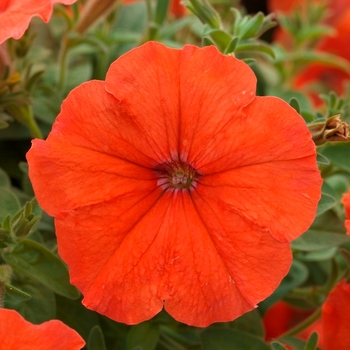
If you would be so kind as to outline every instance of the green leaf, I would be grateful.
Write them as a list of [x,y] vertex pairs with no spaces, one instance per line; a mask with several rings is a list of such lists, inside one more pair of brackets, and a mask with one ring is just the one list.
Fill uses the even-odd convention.
[[317,163],[323,165],[330,165],[330,162],[328,158],[327,158],[323,155],[319,153],[317,153]]
[[294,337],[285,337],[280,340],[287,344],[291,345],[293,348],[293,350],[304,350],[305,345],[305,341],[299,339]]
[[262,12],[258,12],[257,14],[250,18],[248,22],[244,25],[238,28],[237,36],[238,35],[242,39],[248,39],[257,36],[258,32],[259,32],[264,20],[264,15]]
[[242,61],[246,63],[246,64],[250,66],[256,63],[256,59],[250,58],[243,58]]
[[11,296],[9,297],[15,299],[22,301],[27,301],[31,299],[32,298],[31,295],[11,285],[7,284],[5,284],[5,288],[6,294],[7,296]]
[[272,350],[287,350],[287,348],[282,344],[279,342],[275,341],[271,343]]
[[215,43],[216,42],[214,42],[208,37],[203,37],[202,42],[203,42],[203,46],[209,46],[213,45],[216,46]]
[[328,249],[333,247],[337,247],[345,243],[350,243],[350,237],[344,234],[336,233],[314,229],[310,229],[300,237],[291,243],[293,249],[297,249],[303,251],[319,251]]
[[244,349],[265,350],[270,350],[269,346],[264,342],[262,338],[246,333],[230,329],[220,328],[209,328],[205,330],[200,334],[202,345],[202,350],[240,350]]
[[21,208],[20,203],[16,195],[9,189],[5,187],[0,187],[0,222],[2,221],[9,215],[11,216],[16,214],[20,209]]
[[300,105],[298,101],[295,97],[292,97],[289,102],[290,106],[296,110],[296,112],[300,114]]
[[272,295],[263,301],[259,305],[259,309],[262,314],[270,307],[285,296],[289,292],[294,288],[299,286],[303,284],[307,279],[309,275],[309,272],[306,266],[301,262],[295,259],[294,259],[290,270],[287,276],[284,278],[279,286]]
[[258,40],[244,40],[239,42],[235,51],[237,53],[247,53],[245,52],[252,53],[262,53],[266,54],[272,58],[275,58],[275,53],[271,46],[270,46],[262,41]]
[[238,44],[240,39],[238,38],[240,37],[235,37],[231,39],[231,40],[225,49],[224,54],[226,54],[233,53],[235,50]]
[[159,31],[159,36],[163,41],[164,37],[170,39],[171,38],[184,28],[194,24],[197,23],[197,19],[193,17],[187,16],[168,24]]
[[4,187],[9,188],[11,187],[11,182],[10,178],[6,172],[2,169],[0,167],[0,187]]
[[305,253],[297,255],[298,259],[302,261],[326,261],[331,259],[335,256],[338,251],[338,247],[334,247],[329,249],[318,251],[305,252]]
[[67,268],[60,258],[59,258],[41,245],[31,240],[24,239],[10,252],[3,252],[2,255],[6,262],[21,273],[27,276],[35,278],[58,294],[65,296],[72,299],[78,298],[80,294],[76,288],[69,283],[69,277]]
[[305,348],[305,350],[316,350],[318,341],[318,334],[315,332],[313,332],[307,341]]
[[221,29],[213,29],[209,27],[206,27],[204,31],[203,36],[210,36],[210,38],[214,41],[221,52],[225,51],[225,50],[232,40],[232,37]]
[[127,350],[153,350],[156,348],[159,338],[159,326],[151,321],[147,321],[136,325],[131,327],[131,328],[127,335]]
[[[76,330],[84,339],[88,339],[91,329],[99,323],[99,317],[97,313],[89,310],[82,305],[80,298],[75,300],[65,298],[59,295],[56,295],[56,301],[57,311],[56,318],[60,320],[67,325],[72,328]],[[118,330],[119,326],[125,326],[112,321],[114,326],[115,327],[111,330],[115,335]]]
[[297,54],[290,57],[295,63],[303,64],[307,64],[311,63],[313,64],[320,63],[326,65],[330,67],[334,67],[342,70],[346,72],[350,71],[350,63],[346,60],[336,55],[331,54],[320,51],[303,51],[302,54]]
[[258,310],[254,308],[254,310],[244,314],[237,319],[232,322],[229,323],[231,329],[233,329],[239,331],[256,335],[262,337],[264,336],[264,329],[261,316]]
[[160,26],[162,26],[167,16],[168,9],[169,5],[169,0],[157,0],[155,18],[154,22]]
[[15,297],[11,294],[6,295],[5,303],[5,307],[17,310],[24,318],[33,323],[37,324],[56,318],[56,307],[54,294],[51,290],[40,283],[32,279],[25,279],[22,281],[16,281],[16,288],[20,289],[31,296],[30,300],[26,301],[19,299],[17,295]]
[[337,202],[333,197],[328,194],[324,193],[322,193],[322,196],[318,204],[318,208],[317,211],[316,216],[320,216],[322,214],[335,206]]
[[106,350],[106,348],[103,333],[101,329],[98,325],[95,325],[91,330],[88,338],[87,345],[88,350]]
[[346,143],[339,143],[330,145],[330,144],[326,147],[322,148],[321,152],[323,156],[327,157],[330,160],[331,164],[335,165],[346,171],[350,173],[350,142]]
[[298,32],[298,34],[297,38],[298,42],[302,42],[312,40],[314,40],[318,38],[328,36],[334,34],[336,34],[336,31],[332,28],[328,26],[320,25],[316,25],[318,26],[309,26],[306,28],[304,28]]

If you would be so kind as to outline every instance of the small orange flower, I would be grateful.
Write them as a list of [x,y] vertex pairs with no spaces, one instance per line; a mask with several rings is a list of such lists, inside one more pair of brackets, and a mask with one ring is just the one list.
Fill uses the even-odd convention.
[[342,203],[344,204],[345,211],[347,219],[345,221],[345,225],[347,233],[348,234],[350,235],[350,191],[344,195],[342,199]]
[[67,5],[75,2],[77,0],[2,0],[0,2],[0,44],[9,38],[19,39],[24,33],[28,27],[30,22],[33,17],[37,16],[41,18],[46,22],[50,20],[52,13],[54,4],[59,3]]
[[28,154],[29,172],[39,203],[55,220],[60,255],[69,266],[72,283],[84,294],[84,305],[120,322],[135,324],[153,317],[164,307],[177,320],[191,325],[204,326],[214,322],[231,320],[250,310],[274,291],[289,270],[292,257],[289,243],[307,229],[313,220],[320,195],[321,180],[315,158],[315,147],[304,121],[288,104],[275,97],[255,97],[256,77],[247,65],[231,56],[222,55],[214,46],[202,48],[187,45],[181,50],[167,48],[160,43],[149,42],[123,55],[111,65],[105,81],[90,81],[73,90],[67,98],[47,140],[35,140]]
[[75,350],[83,349],[85,342],[77,332],[67,326],[59,320],[53,320],[37,325],[31,323],[25,320],[19,313],[14,310],[6,309],[1,308],[0,311],[0,333],[1,341],[0,348],[6,350]]

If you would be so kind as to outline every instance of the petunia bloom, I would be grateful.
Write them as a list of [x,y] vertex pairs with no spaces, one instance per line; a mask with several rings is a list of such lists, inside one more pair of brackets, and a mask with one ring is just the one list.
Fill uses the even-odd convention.
[[84,294],[83,305],[118,321],[133,324],[152,318],[164,307],[177,321],[202,327],[214,322],[231,320],[250,310],[274,291],[289,270],[292,257],[289,243],[307,229],[313,220],[320,195],[321,180],[315,158],[315,147],[304,121],[288,104],[275,97],[255,97],[256,77],[245,63],[231,56],[222,55],[215,47],[198,48],[187,44],[182,50],[168,48],[157,42],[149,42],[122,56],[112,64],[104,81],[92,81],[75,88],[63,103],[61,111],[46,141],[35,139],[28,154],[29,174],[38,200],[43,209],[55,218],[59,253],[70,269],[71,282]]
[[21,37],[27,29],[32,18],[36,16],[40,17],[44,22],[48,22],[50,20],[52,13],[54,4],[59,3],[67,5],[74,3],[77,0],[2,0],[0,2],[0,44],[11,37],[17,39]]
[[[263,321],[265,332],[265,339],[268,341],[278,338],[284,334],[303,321],[313,313],[313,310],[306,310],[297,308],[292,306],[281,300],[268,309],[264,316]],[[317,332],[319,337],[318,340],[318,346],[322,348],[323,340],[322,324],[320,319],[296,335],[296,337],[302,339],[307,340],[313,332]],[[289,350],[291,347],[286,346]]]
[[[322,306],[321,318],[296,336],[302,339],[307,340],[313,332],[318,332],[318,347],[324,350],[346,350],[350,349],[350,334],[349,330],[350,320],[350,285],[344,280],[337,284],[329,294]],[[266,334],[266,339],[269,340],[279,337],[290,329],[308,317],[310,313],[292,307],[282,301],[280,301],[268,310],[264,317],[264,323]]]
[[342,202],[344,205],[346,215],[347,219],[345,221],[345,225],[347,233],[348,234],[350,235],[350,191],[343,195]]
[[5,309],[1,308],[0,311],[0,333],[1,341],[0,348],[5,350],[49,350],[78,350],[84,348],[85,342],[77,332],[67,326],[59,320],[53,320],[37,325],[31,323],[27,321],[15,310]]
[[343,280],[335,286],[335,287],[328,296],[322,307],[322,331],[324,340],[323,349],[326,350],[331,350],[335,349],[340,350],[346,350],[350,349],[350,284],[347,284],[345,280]]

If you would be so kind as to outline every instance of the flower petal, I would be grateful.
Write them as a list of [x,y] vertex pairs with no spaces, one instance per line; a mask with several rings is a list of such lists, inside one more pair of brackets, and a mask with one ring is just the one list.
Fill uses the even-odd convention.
[[151,147],[157,150],[158,162],[170,159],[173,154],[180,154],[183,161],[192,148],[194,155],[208,141],[232,119],[232,111],[243,107],[254,99],[256,79],[253,73],[247,65],[231,56],[225,56],[219,53],[215,47],[198,48],[187,44],[182,50],[170,49],[159,43],[149,42],[142,46],[142,50],[134,49],[118,59],[109,69],[106,79],[106,89],[118,99],[128,105],[137,126],[142,129]]
[[74,3],[77,0],[34,0],[10,0],[1,4],[0,5],[0,44],[11,37],[18,39],[22,36],[28,27],[32,18],[36,16],[42,18],[43,21],[48,22],[52,14],[53,8],[53,4],[57,3],[70,4]]
[[[34,140],[31,148],[27,155],[29,166],[29,175],[40,204],[49,214],[54,215],[61,210],[69,210],[73,208],[111,199],[138,189],[143,190],[156,187],[157,180],[153,171],[145,167],[155,162],[147,156],[148,150],[147,144],[129,119],[119,102],[111,95],[105,92],[103,82],[93,81],[73,90],[62,106],[62,110],[56,121],[50,134],[46,141]],[[133,143],[138,143],[139,150],[134,147]]]
[[128,106],[130,115],[134,124],[155,154],[154,158],[160,163],[171,158],[171,153],[178,150],[179,108],[180,89],[179,80],[179,71],[181,50],[170,49],[159,43],[149,42],[142,46],[142,50],[134,49],[122,56],[110,66],[106,79],[106,90],[111,93],[119,100]]
[[52,320],[39,325],[32,324],[24,319],[19,313],[14,310],[6,309],[1,308],[0,311],[0,325],[1,347],[3,349],[9,350],[13,349],[30,350],[36,349],[37,350],[75,350],[82,349],[85,343],[78,333],[58,320]]
[[[60,210],[69,210],[79,207],[106,201],[140,191],[152,191],[156,186],[158,180],[153,172],[148,169],[107,154],[54,140],[47,142],[40,140],[34,140],[32,150],[28,153],[27,158],[30,163],[29,174],[36,192],[38,201],[49,214],[55,216]],[[52,192],[56,193],[53,197]]]
[[258,224],[252,222],[233,210],[221,200],[222,192],[202,186],[198,186],[196,190],[192,195],[193,201],[197,211],[219,255],[225,263],[225,265],[237,287],[248,302],[253,305],[264,299],[274,291],[280,283],[283,277],[287,274],[291,264],[292,258],[289,244],[277,241],[270,234],[266,229]]
[[[291,241],[308,229],[315,215],[320,194],[321,178],[315,162],[315,147],[303,120],[282,101],[276,98],[265,98],[258,98],[244,109],[244,114],[240,117],[243,121],[228,126],[226,131],[214,136],[212,141],[206,144],[203,153],[203,160],[197,162],[197,168],[203,175],[200,180],[200,184],[206,187],[201,189],[202,193],[216,193],[217,201],[253,224],[267,230],[277,239],[281,241]],[[215,144],[219,145],[214,149],[219,152],[211,152]]]
[[346,233],[350,235],[350,191],[343,195],[342,202],[344,206],[346,217],[345,223]]
[[216,206],[224,208],[240,216],[242,220],[246,220],[266,231],[281,242],[291,241],[307,230],[315,215],[317,207],[318,191],[314,186],[315,177],[309,167],[310,158],[297,160],[281,161],[275,163],[266,163],[239,168],[213,175],[203,176],[197,189],[203,195],[215,196]]
[[[69,266],[73,284],[77,285],[84,295],[84,305],[118,321],[133,324],[149,319],[162,309],[164,300],[166,310],[179,321],[196,326],[205,326],[213,322],[228,321],[255,307],[256,303],[263,299],[273,291],[287,272],[291,262],[290,250],[288,244],[278,242],[259,228],[253,229],[246,222],[230,220],[228,229],[222,229],[228,222],[221,224],[215,219],[208,224],[204,223],[202,215],[213,214],[204,210],[199,215],[188,192],[172,192],[167,191],[155,203],[153,195],[139,202],[123,214],[119,215],[121,202],[106,203],[91,209],[91,212],[86,208],[59,215],[56,223],[60,254]],[[98,212],[101,216],[109,212],[115,212],[117,216],[104,217],[103,227]],[[230,241],[223,242],[224,233],[230,237]],[[118,211],[111,208],[118,204]],[[278,259],[278,270],[274,265]],[[99,225],[97,230],[90,229]],[[205,202],[199,204],[208,207]],[[228,213],[231,218],[236,216]],[[71,254],[73,247],[75,254]]]
[[337,349],[342,350],[350,349],[350,334],[349,330],[350,318],[350,286],[344,279],[332,290],[322,307],[322,318],[324,345],[324,349],[327,350]]
[[[236,115],[242,108],[252,102],[255,96],[256,80],[254,73],[245,63],[231,56],[222,55],[213,45],[201,49],[191,46],[184,46],[181,57],[181,96],[181,114],[180,118],[181,122],[179,150],[182,160],[192,163],[203,155],[207,156],[211,152],[219,156],[223,146],[216,140],[212,142],[216,135],[225,133],[228,124],[236,123]],[[215,145],[215,150],[205,151],[208,144]]]
[[[298,113],[281,99],[274,97],[257,97],[249,105],[242,109],[232,113],[230,120],[223,129],[216,133],[205,143],[206,147],[198,147],[202,151],[196,157],[190,156],[189,161],[204,174],[215,173],[249,165],[293,159],[298,159],[310,156],[310,169],[315,170],[316,164],[312,157],[316,157],[315,145],[311,139],[311,135],[306,126],[305,122]],[[199,133],[193,137],[198,138],[198,144],[205,141]],[[319,180],[316,184],[319,188]]]

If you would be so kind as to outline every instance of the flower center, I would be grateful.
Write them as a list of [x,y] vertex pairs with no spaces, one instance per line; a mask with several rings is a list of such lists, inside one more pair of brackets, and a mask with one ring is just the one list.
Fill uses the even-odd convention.
[[187,189],[189,190],[195,187],[200,174],[190,165],[186,163],[174,162],[167,162],[169,163],[164,163],[159,166],[155,170],[159,179],[158,184],[165,190],[170,188],[179,189]]

